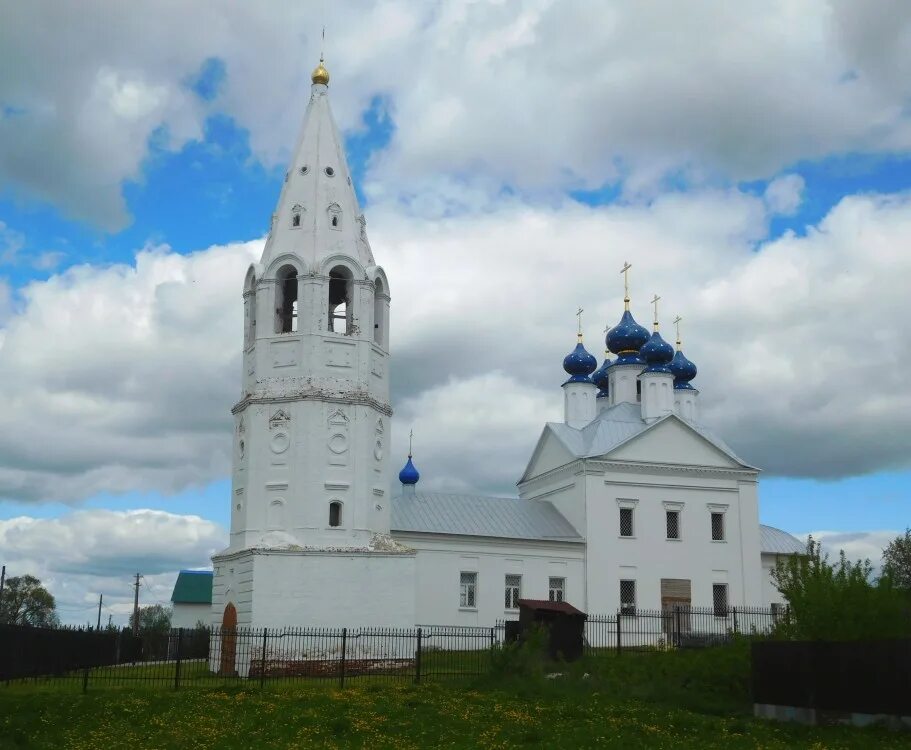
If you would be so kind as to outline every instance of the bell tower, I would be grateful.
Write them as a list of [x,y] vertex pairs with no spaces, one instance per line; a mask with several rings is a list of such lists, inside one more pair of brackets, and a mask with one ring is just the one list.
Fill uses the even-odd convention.
[[[218,588],[219,558],[252,550],[319,552],[326,575],[333,555],[341,552],[414,557],[390,539],[390,483],[386,450],[390,442],[389,355],[390,286],[382,268],[374,260],[340,136],[329,105],[329,74],[321,61],[312,75],[311,95],[291,165],[287,171],[261,260],[248,268],[243,287],[244,320],[242,390],[235,406],[230,548],[214,558]],[[253,607],[248,624],[289,625],[315,623],[346,625],[338,612],[303,621],[290,610],[284,621],[257,614],[274,610],[272,603]],[[285,565],[282,575],[296,576],[304,573]],[[245,625],[243,603],[237,603],[238,622]],[[262,588],[254,575],[253,604]]]

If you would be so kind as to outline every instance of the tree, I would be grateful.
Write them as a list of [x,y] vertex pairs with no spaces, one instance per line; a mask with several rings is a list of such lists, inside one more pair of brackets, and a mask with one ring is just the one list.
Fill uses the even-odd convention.
[[906,533],[895,538],[883,551],[883,575],[890,578],[895,587],[911,592],[911,529],[906,529]]
[[[139,608],[139,628],[141,632],[165,632],[170,631],[171,609],[160,604],[156,604]],[[132,630],[135,620],[134,614],[131,614],[129,624]]]
[[809,537],[806,555],[790,555],[785,559],[780,558],[772,575],[773,581],[789,605],[789,616],[779,625],[778,634],[789,638],[818,640],[845,640],[899,637],[911,635],[911,613],[907,596],[893,586],[891,579],[885,576],[876,581],[872,579],[872,566],[869,560],[850,562],[842,550],[836,563],[830,563],[828,555],[821,552],[821,544]]
[[42,585],[39,579],[30,575],[7,578],[0,605],[0,622],[39,627],[55,627],[59,624],[54,597]]

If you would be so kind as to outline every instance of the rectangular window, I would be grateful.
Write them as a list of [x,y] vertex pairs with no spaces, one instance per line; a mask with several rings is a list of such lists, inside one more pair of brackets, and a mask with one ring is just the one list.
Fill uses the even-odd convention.
[[633,519],[633,508],[620,508],[620,537],[632,537],[634,532]]
[[518,609],[518,601],[521,597],[521,575],[505,575],[505,609]]
[[549,577],[549,600],[556,602],[563,602],[565,593],[565,579],[561,577]]
[[467,608],[476,608],[477,572],[461,572],[460,577],[460,607]]
[[622,615],[635,615],[636,605],[636,580],[620,580],[620,611]]
[[713,512],[711,515],[711,525],[712,541],[722,541],[725,539],[724,518],[724,514]]
[[714,615],[717,617],[726,617],[728,613],[728,588],[727,584],[713,584],[713,603]]
[[680,511],[666,511],[666,527],[667,539],[680,539]]

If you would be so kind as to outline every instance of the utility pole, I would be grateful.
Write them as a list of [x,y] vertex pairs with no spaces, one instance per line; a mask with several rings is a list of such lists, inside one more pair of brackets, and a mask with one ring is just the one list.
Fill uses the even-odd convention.
[[138,637],[139,633],[139,591],[140,581],[142,577],[140,573],[135,573],[134,594],[134,613],[133,617],[134,621],[133,626],[133,635]]
[[0,570],[0,622],[4,621],[3,608],[2,610],[3,593],[5,581],[5,566],[4,564]]
[[101,613],[103,598],[103,594],[99,594],[99,599],[98,612],[96,630],[100,630]]

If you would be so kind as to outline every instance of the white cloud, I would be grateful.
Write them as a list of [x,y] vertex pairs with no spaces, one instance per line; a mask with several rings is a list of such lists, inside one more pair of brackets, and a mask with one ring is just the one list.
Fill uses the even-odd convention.
[[18,254],[25,244],[25,235],[22,233],[11,228],[4,222],[0,220],[0,263],[5,264],[9,264],[14,263],[17,259]]
[[770,211],[775,214],[786,215],[794,215],[801,205],[805,183],[804,179],[798,174],[788,174],[776,178],[769,183],[764,193],[764,197]]
[[[541,195],[623,179],[626,195],[652,194],[665,177],[754,179],[772,177],[789,163],[838,153],[906,151],[911,143],[911,120],[906,106],[911,80],[899,72],[911,67],[911,47],[905,43],[911,6],[882,1],[864,3],[862,12],[849,2],[741,2],[729,7],[710,2],[607,5],[577,0],[424,3],[417,0],[360,1],[345,4],[225,3],[186,4],[170,0],[135,7],[86,0],[73,8],[39,0],[11,5],[0,30],[0,110],[14,113],[0,118],[0,179],[111,229],[128,220],[119,187],[124,179],[139,179],[150,135],[163,126],[174,149],[200,134],[203,118],[213,110],[226,112],[248,129],[255,154],[268,164],[283,164],[307,100],[308,74],[317,54],[316,32],[325,11],[334,105],[344,128],[358,128],[365,107],[381,95],[397,128],[388,149],[376,158],[368,186],[372,195],[400,195],[407,200],[435,203],[427,194],[459,184],[494,201],[503,183]],[[184,84],[212,56],[225,60],[228,80],[213,105],[201,103]]]
[[114,511],[102,510],[81,510],[53,519],[20,517],[0,521],[0,544],[9,576],[29,574],[38,576],[56,598],[62,621],[73,623],[96,622],[98,594],[104,594],[103,622],[107,622],[107,614],[114,614],[114,623],[123,624],[132,608],[131,576],[138,571],[144,575],[140,596],[141,604],[168,603],[178,569],[210,566],[210,555],[226,546],[227,532],[217,524],[192,515],[179,515],[153,510]]
[[829,554],[831,563],[837,561],[840,551],[844,551],[847,559],[852,562],[859,560],[869,560],[875,568],[875,574],[878,574],[882,561],[882,553],[886,546],[902,533],[900,531],[886,531],[849,532],[815,531],[810,534],[815,540],[820,542],[824,552]]
[[[661,293],[664,322],[680,312],[686,353],[698,364],[703,418],[747,459],[773,474],[834,477],[907,466],[911,448],[911,398],[905,387],[905,353],[911,349],[911,334],[893,314],[905,304],[904,280],[911,272],[911,256],[901,250],[911,239],[911,197],[905,195],[848,197],[804,237],[788,236],[760,244],[768,219],[763,199],[734,191],[663,195],[648,205],[592,208],[568,202],[556,208],[534,207],[515,201],[486,212],[430,221],[403,214],[394,206],[374,206],[370,225],[374,251],[389,273],[393,301],[391,374],[396,418],[394,462],[403,459],[408,426],[416,428],[418,461],[428,485],[510,491],[544,422],[561,414],[562,357],[574,346],[574,311],[583,305],[587,346],[600,355],[604,325],[616,323],[622,309],[621,263],[632,260],[633,311],[643,322],[649,319],[648,297]],[[240,390],[241,283],[247,264],[261,252],[261,241],[178,255],[161,248],[141,251],[135,266],[77,267],[26,288],[1,333],[0,382],[6,401],[0,416],[0,497],[73,501],[101,492],[145,490],[171,491],[226,475],[230,464],[230,409]]]

